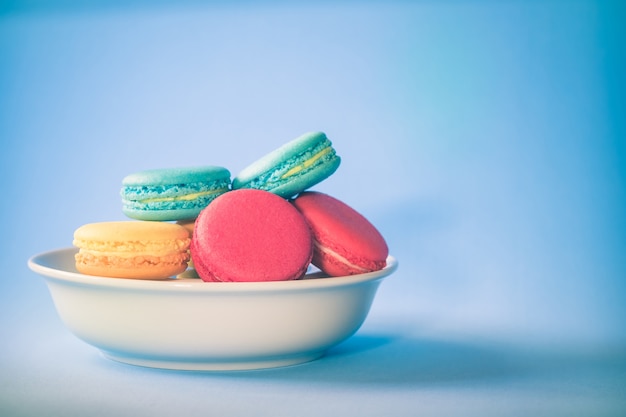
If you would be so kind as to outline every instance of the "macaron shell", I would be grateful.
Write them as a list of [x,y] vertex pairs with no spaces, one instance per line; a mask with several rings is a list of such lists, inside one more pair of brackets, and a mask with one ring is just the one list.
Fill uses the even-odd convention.
[[195,219],[189,220],[180,220],[175,223],[181,226],[187,230],[189,234],[189,236],[192,236],[195,225]]
[[77,241],[84,241],[95,244],[109,245],[123,251],[122,244],[146,244],[184,240],[189,238],[189,233],[183,226],[169,223],[133,221],[111,221],[109,222],[103,222],[86,224],[78,228],[74,233],[74,239]]
[[229,192],[217,198],[202,212],[196,221],[191,247],[191,251],[196,271],[204,281],[276,281],[298,279],[304,275],[312,257],[312,241],[310,231],[304,219],[294,207],[284,199],[276,195],[265,191],[250,189],[243,189]]
[[309,191],[302,193],[292,202],[305,218],[311,229],[314,241],[314,254],[312,263],[326,273],[332,276],[350,275],[374,271],[384,268],[388,254],[388,247],[385,240],[378,230],[362,215],[346,204],[328,195],[322,193]]
[[230,172],[225,168],[217,166],[203,166],[201,167],[167,168],[161,168],[141,171],[127,176],[122,180],[122,185],[129,186],[149,186],[166,185],[166,186],[192,182],[206,182],[230,177]]

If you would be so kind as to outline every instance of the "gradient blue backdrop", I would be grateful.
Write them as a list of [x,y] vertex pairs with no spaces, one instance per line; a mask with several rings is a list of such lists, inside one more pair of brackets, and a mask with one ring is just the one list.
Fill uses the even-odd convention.
[[0,282],[0,364],[6,383],[19,372],[19,364],[39,356],[33,345],[55,341],[63,330],[42,279],[26,269],[26,259],[35,253],[71,245],[73,229],[87,222],[123,219],[118,194],[122,176],[147,168],[210,164],[226,166],[234,174],[261,155],[308,130],[325,130],[344,161],[335,175],[315,188],[343,199],[371,219],[385,235],[401,269],[382,285],[370,316],[371,324],[385,323],[408,337],[452,337],[558,349],[607,347],[622,349],[626,342],[626,265],[625,30],[619,26],[626,15],[623,2],[589,1],[298,2],[38,1],[0,1],[0,122],[2,191],[3,278]]

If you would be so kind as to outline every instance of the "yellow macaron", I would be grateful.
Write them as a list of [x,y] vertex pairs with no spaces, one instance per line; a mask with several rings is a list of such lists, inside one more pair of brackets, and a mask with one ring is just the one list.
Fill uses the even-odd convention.
[[76,269],[83,274],[109,277],[139,279],[164,279],[182,273],[187,267],[189,259],[190,234],[183,226],[171,223],[142,221],[122,221],[118,222],[108,222],[92,223],[81,226],[74,233],[73,245],[80,249],[76,256]]

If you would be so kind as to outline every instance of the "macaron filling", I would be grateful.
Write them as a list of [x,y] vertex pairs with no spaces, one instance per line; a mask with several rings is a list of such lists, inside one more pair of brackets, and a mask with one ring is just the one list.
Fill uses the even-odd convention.
[[189,261],[189,254],[190,238],[144,241],[135,240],[123,241],[103,241],[75,238],[73,242],[74,246],[78,247],[79,251],[76,255],[76,263],[86,265],[114,265],[120,267],[132,267],[152,264],[157,265],[181,265]]
[[245,184],[245,188],[252,188],[270,191],[288,181],[294,176],[304,175],[322,165],[334,161],[337,157],[336,153],[329,139],[325,139],[315,146],[284,161],[272,169],[263,173],[252,179]]
[[124,210],[136,211],[147,210],[173,210],[181,208],[189,209],[206,207],[210,202],[218,196],[229,190],[230,181],[223,180],[210,183],[196,183],[150,186],[143,185],[139,186],[128,185],[123,187],[121,192],[123,207]]
[[341,265],[351,272],[351,274],[361,273],[365,273],[381,269],[386,265],[385,260],[381,263],[373,265],[368,268],[361,265],[358,265],[328,247],[322,246],[318,241],[314,240],[314,256],[313,263],[321,263],[322,254],[331,259],[336,263]]
[[122,187],[120,191],[122,202],[122,210],[128,217],[138,220],[161,221],[183,220],[196,218],[200,211],[210,204],[214,199],[230,190],[231,180],[230,172],[225,168],[217,166],[201,166],[182,168],[165,168],[140,171],[125,177],[122,181]]
[[281,178],[282,180],[307,169],[314,166],[318,161],[326,155],[335,151],[332,147],[328,146],[308,159],[304,160],[303,162],[295,166],[282,175]]
[[190,238],[178,239],[169,239],[145,241],[138,240],[118,241],[91,240],[76,238],[73,241],[73,245],[79,248],[83,251],[88,251],[93,253],[108,254],[130,253],[135,254],[147,253],[161,255],[166,255],[170,253],[174,253],[187,250],[190,244]]

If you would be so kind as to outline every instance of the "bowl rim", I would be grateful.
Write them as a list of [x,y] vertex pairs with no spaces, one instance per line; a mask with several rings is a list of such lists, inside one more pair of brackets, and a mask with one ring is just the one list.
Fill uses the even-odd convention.
[[32,271],[47,278],[70,284],[126,290],[124,289],[147,290],[160,292],[183,291],[192,291],[196,293],[235,292],[292,291],[311,290],[356,285],[366,282],[380,280],[394,272],[398,266],[398,260],[393,256],[389,254],[385,268],[377,271],[361,274],[337,277],[331,277],[318,273],[309,273],[303,278],[298,280],[258,282],[205,282],[198,278],[174,278],[163,280],[141,280],[87,275],[71,270],[62,269],[50,266],[50,263],[69,257],[73,258],[78,249],[70,247],[41,252],[29,258],[27,264]]

